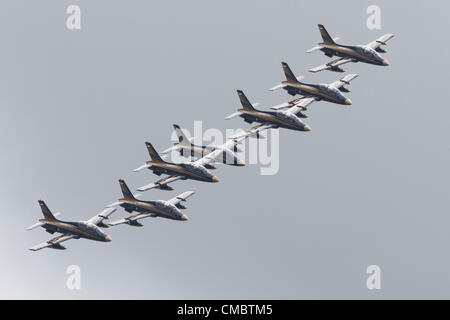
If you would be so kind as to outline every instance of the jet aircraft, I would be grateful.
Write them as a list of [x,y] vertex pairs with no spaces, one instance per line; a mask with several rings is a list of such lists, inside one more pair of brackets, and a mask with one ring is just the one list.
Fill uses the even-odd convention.
[[52,234],[56,232],[61,234],[59,236],[30,248],[30,250],[35,251],[45,248],[60,249],[67,249],[60,243],[72,239],[78,239],[83,238],[96,241],[109,242],[112,240],[110,236],[103,232],[99,227],[108,228],[108,225],[104,224],[103,220],[108,218],[117,208],[108,208],[86,221],[69,222],[56,219],[59,214],[57,212],[54,216],[43,200],[39,200],[39,204],[44,215],[44,219],[39,219],[39,222],[27,228],[27,230],[31,230],[40,227],[44,228],[48,233]]
[[[194,139],[188,139],[180,127],[176,123],[173,126],[178,138],[179,142],[174,144],[173,146],[161,152],[161,154],[166,155],[172,152],[178,152],[181,156],[194,158],[195,159],[201,158],[207,155],[216,150],[220,149],[226,155],[223,159],[222,163],[229,165],[238,166],[244,166],[245,162],[241,160],[236,156],[235,152],[243,152],[238,148],[237,143],[229,148],[224,148],[223,146],[211,145],[196,145],[191,141]],[[205,164],[205,169],[215,169],[217,168],[210,164]],[[232,159],[232,161],[225,161],[225,159]]]
[[[226,142],[219,146],[215,146],[213,151],[210,152],[198,159],[189,163],[171,164],[175,166],[183,166],[198,168],[202,168],[209,173],[206,168],[214,168],[211,163],[223,163],[238,166],[244,166],[245,162],[239,159],[231,150],[237,150],[237,146],[243,142],[246,138],[251,137],[262,139],[265,137],[260,133],[271,126],[263,125],[259,125],[247,130],[239,132],[230,137]],[[170,176],[144,186],[138,188],[137,191],[144,191],[155,188],[163,190],[172,190],[174,189],[167,184],[182,179],[188,179],[183,175],[181,175],[177,172],[173,172]],[[134,170],[135,171],[139,171],[146,168],[152,170],[156,168],[157,172],[163,173],[157,170],[160,167],[165,167],[166,165],[163,160],[159,160],[159,167],[151,168],[154,163],[155,155],[159,157],[153,148],[149,148],[149,153],[151,154],[152,160]],[[217,176],[212,182],[218,181]]]
[[160,217],[175,220],[185,221],[189,218],[179,210],[187,208],[180,203],[195,193],[192,191],[187,191],[167,201],[160,200],[148,201],[143,201],[137,200],[135,195],[132,194],[124,180],[120,179],[119,183],[122,191],[123,197],[116,202],[107,207],[111,207],[122,206],[128,213],[137,212],[137,214],[111,222],[109,225],[113,226],[121,224],[127,224],[131,226],[144,226],[137,220],[139,220],[149,217]]
[[330,84],[311,84],[300,82],[302,78],[301,76],[297,77],[295,76],[286,62],[282,62],[282,66],[286,77],[286,81],[283,81],[278,85],[270,89],[271,91],[282,88],[288,92],[291,96],[301,95],[305,98],[313,99],[311,101],[319,101],[321,100],[343,105],[350,105],[352,104],[351,100],[344,96],[343,92],[349,92],[349,90],[343,86],[346,84],[350,84],[351,81],[359,75],[357,74],[350,74]]
[[281,111],[263,111],[255,109],[242,90],[237,90],[238,95],[243,109],[237,109],[239,110],[224,119],[230,119],[239,116],[249,123],[258,122],[262,124],[270,125],[273,128],[278,128],[280,127],[300,131],[310,131],[311,129],[308,125],[302,122],[298,117],[307,117],[302,112],[304,109],[295,105],[287,110]]
[[380,46],[384,45],[395,35],[391,34],[386,34],[371,42],[365,45],[343,45],[336,43],[338,38],[331,38],[324,26],[320,24],[318,25],[323,41],[316,46],[306,51],[308,53],[319,50],[329,57],[337,56],[339,58],[309,70],[311,72],[318,72],[324,70],[328,70],[336,72],[345,72],[340,66],[350,62],[362,62],[375,65],[384,66],[389,66],[389,62],[379,54],[388,52]]
[[174,190],[166,184],[181,179],[185,180],[189,179],[207,182],[217,182],[220,180],[204,167],[204,165],[195,162],[185,163],[175,163],[164,161],[156,151],[150,142],[145,142],[146,146],[148,150],[151,160],[146,162],[145,164],[133,170],[136,172],[147,168],[157,175],[166,174],[170,176],[149,185],[138,188],[137,191],[145,191],[154,188],[158,188],[162,190]]

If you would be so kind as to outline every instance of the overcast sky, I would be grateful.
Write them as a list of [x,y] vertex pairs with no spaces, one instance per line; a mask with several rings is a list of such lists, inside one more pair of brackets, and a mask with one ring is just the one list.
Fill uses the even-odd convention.
[[[448,89],[448,6],[447,2],[376,1],[381,10],[381,30],[369,30],[366,25],[368,1],[94,1],[15,1],[3,1],[0,10],[2,49],[0,55],[0,143],[2,150],[0,173],[2,229],[0,233],[1,259],[0,298],[50,298],[73,299],[108,298],[160,299],[231,298],[363,298],[450,298],[449,208],[448,195],[450,181],[448,136],[450,111],[444,98]],[[221,179],[217,185],[191,181],[173,183],[174,191],[151,190],[143,194],[143,200],[168,199],[188,189],[197,192],[187,201],[187,222],[147,218],[142,229],[123,225],[105,230],[114,239],[110,244],[78,239],[66,242],[67,250],[28,251],[29,247],[53,237],[42,229],[24,231],[42,217],[37,200],[44,199],[53,212],[62,212],[62,220],[85,220],[122,195],[117,180],[123,177],[132,189],[158,179],[150,172],[131,172],[149,158],[143,141],[150,140],[158,151],[170,147],[173,122],[192,132],[195,120],[202,120],[203,129],[249,128],[241,119],[223,120],[240,106],[235,90],[242,89],[262,110],[291,98],[285,93],[266,90],[284,79],[280,63],[286,60],[297,75],[304,75],[306,82],[331,82],[344,75],[326,71],[314,75],[306,70],[330,60],[322,52],[304,53],[321,40],[316,24],[323,23],[333,37],[339,36],[342,44],[364,44],[388,32],[396,35],[387,45],[389,68],[358,63],[342,66],[347,72],[361,75],[350,85],[351,107],[316,101],[310,108],[306,121],[312,128],[311,132],[280,131],[280,170],[276,175],[262,176],[259,164],[236,168],[221,166],[214,173]],[[81,30],[66,29],[66,7],[72,3],[81,7]],[[381,290],[366,289],[366,267],[375,264],[381,267]],[[81,290],[67,290],[67,266],[78,265],[81,269]],[[120,208],[113,217],[123,217],[127,214]]]

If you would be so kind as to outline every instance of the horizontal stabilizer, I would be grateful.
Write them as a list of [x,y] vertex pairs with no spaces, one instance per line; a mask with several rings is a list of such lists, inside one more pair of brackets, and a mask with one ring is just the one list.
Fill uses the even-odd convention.
[[135,172],[142,171],[140,170],[146,169],[152,166],[148,164],[144,164],[139,167],[133,170]]
[[306,51],[306,53],[310,53],[321,49],[324,47],[320,45],[318,45]]
[[230,115],[225,118],[227,120],[231,119],[237,116],[239,116],[243,114],[242,112],[236,112]]
[[286,85],[284,84],[279,84],[269,89],[269,91],[274,91],[278,89],[284,88]]
[[[38,222],[26,228],[26,230],[32,230],[45,224],[41,222]],[[62,213],[58,212],[53,215],[56,217],[58,216]]]
[[[112,203],[104,207],[108,208],[112,208],[120,205],[125,202],[121,201],[118,201],[113,203]],[[137,193],[132,195],[135,197],[133,198],[138,198],[143,194]]]
[[177,151],[182,148],[178,145],[174,145],[174,146],[168,148],[161,152],[162,155],[166,155],[167,154],[174,151]]

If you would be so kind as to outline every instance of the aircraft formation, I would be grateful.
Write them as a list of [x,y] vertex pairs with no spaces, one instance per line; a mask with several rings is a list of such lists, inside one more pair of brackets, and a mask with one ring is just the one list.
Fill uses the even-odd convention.
[[[218,183],[220,179],[209,170],[217,169],[214,164],[221,163],[233,166],[245,166],[245,162],[238,157],[239,147],[247,138],[263,138],[261,132],[271,129],[283,128],[298,131],[311,131],[310,126],[301,120],[306,118],[307,107],[315,101],[323,101],[343,105],[352,105],[351,100],[343,94],[350,91],[345,87],[359,74],[349,74],[329,84],[314,84],[303,82],[301,77],[296,77],[286,62],[281,62],[282,67],[286,80],[268,90],[284,89],[290,96],[300,96],[293,100],[271,107],[271,111],[256,110],[256,104],[252,104],[242,90],[236,90],[242,107],[225,119],[239,117],[249,124],[255,122],[259,125],[234,135],[222,145],[216,146],[195,145],[185,135],[179,126],[174,123],[174,129],[177,135],[179,142],[159,154],[150,142],[144,142],[149,154],[150,160],[134,170],[136,172],[147,169],[159,176],[163,174],[168,176],[146,185],[140,187],[136,190],[142,192],[155,188],[169,191],[174,189],[170,184],[179,180],[194,180],[211,183]],[[45,248],[66,249],[61,243],[71,239],[86,239],[104,242],[109,242],[113,239],[101,229],[122,224],[133,226],[144,226],[139,220],[149,217],[158,217],[175,220],[188,221],[188,216],[180,211],[187,208],[181,203],[188,199],[195,191],[186,191],[168,200],[137,200],[142,194],[133,194],[124,180],[118,179],[123,196],[98,214],[85,221],[63,221],[56,218],[60,213],[52,213],[43,200],[38,201],[44,218],[26,229],[30,230],[41,227],[51,234],[56,233],[61,234],[54,238],[34,246],[29,249],[35,251]],[[323,25],[318,24],[322,41],[306,52],[321,51],[329,58],[336,56],[336,59],[309,70],[311,73],[326,70],[334,72],[345,72],[340,66],[352,62],[360,62],[380,66],[389,66],[389,62],[379,54],[387,52],[381,47],[395,35],[386,34],[365,45],[342,45],[335,42],[340,38],[332,38]],[[170,152],[176,152],[185,157],[193,157],[194,161],[178,163],[166,161],[162,158]],[[130,216],[107,223],[104,222],[121,206]]]

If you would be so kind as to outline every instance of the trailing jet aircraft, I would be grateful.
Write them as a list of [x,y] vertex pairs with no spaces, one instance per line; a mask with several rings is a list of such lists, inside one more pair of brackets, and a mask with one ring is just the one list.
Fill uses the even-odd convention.
[[108,208],[86,221],[71,222],[67,221],[62,221],[55,218],[60,214],[57,212],[54,216],[43,200],[39,200],[39,204],[44,215],[44,219],[40,219],[39,222],[27,228],[28,231],[36,228],[41,227],[51,234],[57,232],[62,234],[59,236],[30,248],[30,250],[35,251],[45,248],[60,249],[67,249],[60,243],[72,239],[78,239],[83,238],[96,241],[109,242],[112,240],[110,236],[103,232],[99,227],[108,228],[108,225],[104,224],[103,220],[108,218],[117,208]]
[[270,125],[273,128],[278,128],[280,127],[300,131],[310,131],[311,129],[308,125],[302,122],[298,117],[307,117],[302,112],[302,108],[295,105],[284,111],[263,111],[255,109],[243,92],[244,91],[238,90],[237,91],[240,101],[243,108],[225,118],[226,119],[230,119],[239,116],[249,123],[258,122],[262,124]]
[[175,220],[185,221],[189,218],[179,210],[187,208],[180,203],[195,193],[192,191],[187,191],[167,201],[160,200],[148,201],[140,201],[136,199],[135,195],[132,194],[124,180],[120,179],[119,182],[123,195],[118,201],[108,206],[111,207],[121,206],[128,212],[138,212],[137,214],[111,222],[109,225],[113,226],[121,224],[127,224],[131,226],[144,226],[137,220],[139,220],[149,217],[160,217]]
[[147,142],[145,143],[152,161],[146,161],[146,163],[132,171],[136,172],[145,169],[150,169],[155,175],[167,174],[170,176],[149,185],[138,188],[137,191],[145,191],[154,188],[158,188],[162,190],[174,190],[166,184],[181,179],[185,180],[189,179],[207,182],[217,182],[220,180],[207,170],[204,165],[195,162],[187,163],[175,163],[164,161],[155,150],[151,143]]
[[328,70],[336,72],[344,72],[344,70],[338,66],[351,62],[361,62],[383,66],[389,66],[389,62],[379,54],[388,52],[381,47],[381,45],[386,45],[386,42],[395,36],[392,34],[386,34],[371,42],[365,45],[340,45],[335,42],[338,38],[332,39],[323,25],[318,25],[323,41],[316,46],[305,52],[309,53],[318,50],[322,51],[326,56],[330,57],[337,56],[339,58],[332,61],[309,70],[311,72],[318,72],[324,70]]
[[346,84],[350,84],[351,81],[359,75],[357,74],[350,74],[330,84],[311,84],[300,82],[302,78],[301,76],[297,77],[292,72],[287,63],[282,62],[282,66],[287,80],[282,82],[278,85],[270,89],[271,91],[282,88],[288,92],[291,96],[301,95],[305,98],[313,99],[308,104],[314,101],[318,101],[322,100],[344,105],[350,105],[352,104],[351,100],[345,97],[342,92],[349,92],[349,90],[343,86]]
[[[160,153],[165,155],[171,152],[178,152],[182,156],[188,157],[201,158],[207,155],[216,150],[220,149],[225,155],[223,159],[222,163],[235,166],[243,166],[246,164],[236,156],[235,152],[239,152],[243,151],[238,148],[237,144],[233,145],[232,148],[224,148],[223,146],[211,145],[201,145],[203,146],[196,145],[191,142],[192,139],[188,139],[181,129],[178,125],[174,124],[173,126],[178,138],[179,142],[174,144],[173,146]],[[205,169],[215,169],[217,168],[210,164],[205,164]],[[232,161],[224,161],[227,159],[232,159]]]

